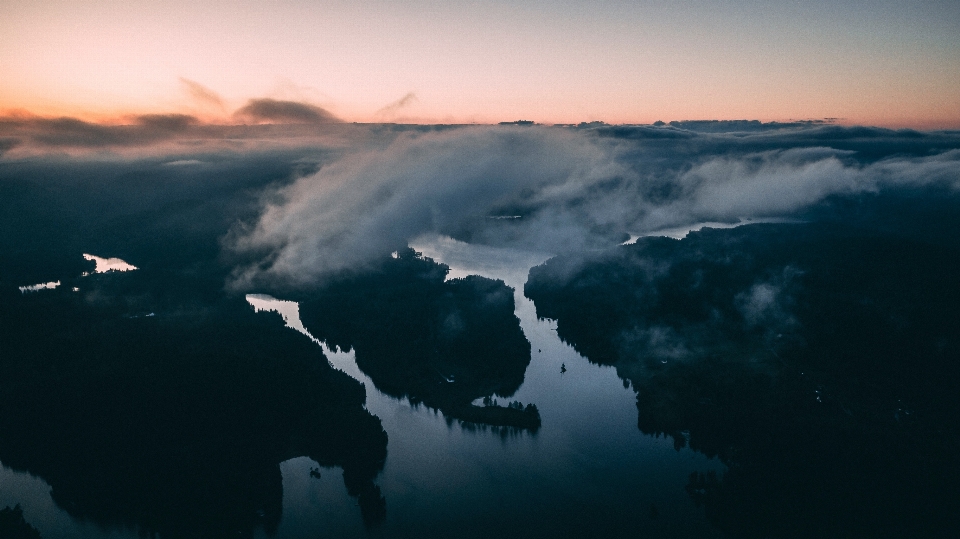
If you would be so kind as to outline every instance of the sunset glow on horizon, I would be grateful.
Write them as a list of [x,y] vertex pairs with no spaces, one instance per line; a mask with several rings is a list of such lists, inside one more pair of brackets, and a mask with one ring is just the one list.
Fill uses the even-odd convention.
[[7,3],[0,27],[0,115],[66,116],[107,123],[122,123],[135,114],[184,113],[212,123],[236,123],[235,112],[257,98],[306,103],[347,122],[490,123],[523,119],[550,124],[601,120],[612,124],[697,119],[752,119],[778,121],[835,118],[841,123],[927,129],[960,128],[960,4],[953,2],[708,2],[610,1],[585,4],[564,1],[482,2],[372,2],[357,6],[347,2],[264,1],[160,2],[102,0],[86,4],[54,0]]

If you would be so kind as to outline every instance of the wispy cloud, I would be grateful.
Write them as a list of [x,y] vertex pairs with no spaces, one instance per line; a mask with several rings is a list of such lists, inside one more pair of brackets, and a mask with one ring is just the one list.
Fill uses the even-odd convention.
[[214,107],[225,113],[226,107],[222,98],[219,94],[195,81],[180,77],[179,80],[185,92],[195,101],[206,106]]
[[419,100],[414,92],[410,92],[399,99],[381,108],[375,112],[374,117],[383,120],[393,119],[396,115],[404,109],[416,104]]

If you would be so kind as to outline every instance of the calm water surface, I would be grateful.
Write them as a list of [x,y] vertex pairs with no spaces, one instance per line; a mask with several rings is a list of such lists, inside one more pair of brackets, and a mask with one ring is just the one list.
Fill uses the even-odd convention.
[[[643,530],[664,534],[710,536],[714,534],[683,489],[690,471],[722,470],[724,465],[685,448],[677,451],[671,440],[643,435],[637,428],[636,397],[611,368],[591,364],[557,337],[555,322],[537,319],[534,304],[521,294],[530,267],[547,259],[549,255],[470,245],[443,237],[419,238],[413,248],[451,267],[449,278],[477,274],[506,281],[515,291],[516,313],[534,354],[520,390],[503,400],[537,404],[543,425],[537,433],[469,426],[447,421],[441,413],[384,395],[356,366],[353,353],[325,350],[332,364],[365,384],[368,410],[380,418],[389,437],[386,466],[378,481],[387,502],[387,519],[374,533],[387,537],[444,535],[455,529],[460,536],[485,536],[491,533],[540,537],[589,534],[596,527],[614,534],[633,534]],[[284,509],[278,537],[365,535],[358,506],[348,497],[336,469],[323,469],[320,480],[309,476],[316,462],[300,457],[283,463]],[[295,303],[252,294],[247,300],[257,308],[281,312],[290,327],[305,333]],[[656,505],[657,518],[651,518],[651,505]]]
[[[283,515],[276,538],[369,536],[400,537],[448,536],[454,529],[459,537],[498,535],[534,537],[584,536],[599,531],[610,537],[649,532],[661,536],[716,536],[683,488],[691,471],[723,470],[723,464],[685,448],[676,451],[672,440],[644,435],[637,428],[636,393],[622,382],[613,368],[591,364],[557,337],[555,321],[537,319],[534,304],[521,293],[529,268],[546,260],[550,255],[464,244],[446,237],[422,237],[413,245],[418,251],[450,266],[449,279],[474,274],[500,279],[515,290],[516,313],[533,352],[524,383],[514,395],[496,397],[502,402],[517,400],[538,405],[543,424],[537,433],[464,424],[446,419],[442,413],[382,394],[355,363],[353,352],[333,351],[318,341],[333,365],[365,384],[368,410],[380,418],[389,438],[387,461],[377,481],[387,502],[387,519],[375,529],[365,529],[356,500],[348,496],[338,468],[322,468],[319,479],[309,473],[319,465],[305,456],[280,463],[283,480]],[[0,506],[21,503],[26,518],[46,537],[115,538],[136,537],[132,530],[106,529],[74,520],[51,501],[49,484],[27,473],[0,469]],[[297,303],[254,294],[246,298],[256,310],[280,312],[288,326],[309,336],[300,322]]]

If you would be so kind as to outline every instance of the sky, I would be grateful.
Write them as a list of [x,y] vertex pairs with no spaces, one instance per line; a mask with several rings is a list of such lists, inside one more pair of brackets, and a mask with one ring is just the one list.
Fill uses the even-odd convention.
[[258,98],[309,103],[340,119],[354,122],[485,123],[523,119],[544,123],[608,122],[627,123],[698,119],[757,119],[765,121],[836,118],[840,123],[927,129],[960,128],[960,3],[953,1],[822,0],[796,1],[538,1],[376,0],[368,2],[285,0],[182,1],[110,0],[0,0],[0,115],[29,113],[119,123],[133,114],[183,113],[221,124],[237,120],[233,113]]

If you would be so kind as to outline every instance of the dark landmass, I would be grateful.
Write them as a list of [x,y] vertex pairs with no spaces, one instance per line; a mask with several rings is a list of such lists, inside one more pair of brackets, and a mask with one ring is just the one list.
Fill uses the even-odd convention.
[[[903,219],[919,212],[917,200],[901,199],[891,220],[841,219],[842,211],[829,210],[830,222],[782,225],[760,224],[725,230],[706,229],[681,240],[646,238],[585,262],[575,257],[556,258],[532,270],[524,293],[535,301],[539,317],[557,319],[558,334],[593,362],[611,365],[638,391],[639,429],[648,434],[672,436],[678,448],[687,446],[725,461],[730,470],[722,476],[693,473],[687,490],[717,526],[734,537],[870,537],[951,536],[960,529],[955,507],[960,468],[954,459],[960,447],[960,249],[921,234],[925,222],[912,226]],[[846,201],[862,208],[858,215],[882,216],[885,201]],[[956,196],[938,204],[955,203],[951,231],[959,230]]]
[[40,539],[41,536],[38,530],[31,525],[24,519],[22,509],[19,504],[12,508],[8,506],[0,511],[0,537],[7,539]]
[[156,158],[130,162],[59,159],[0,163],[0,282],[0,286],[23,286],[73,276],[94,266],[82,258],[83,253],[120,258],[140,268],[193,275],[203,272],[211,276],[209,291],[220,293],[227,262],[221,259],[221,238],[239,221],[257,216],[261,189],[286,183],[312,168],[288,163],[293,156],[279,152],[253,157],[214,155],[189,155],[193,159],[210,160],[199,166],[164,166],[165,159]]
[[[75,517],[109,526],[126,524],[167,537],[249,536],[258,526],[270,532],[280,519],[282,487],[277,462],[301,454],[344,469],[344,480],[369,524],[384,519],[385,502],[374,481],[385,457],[386,437],[378,421],[363,410],[363,389],[329,367],[315,345],[223,290],[232,270],[258,262],[223,246],[257,219],[274,190],[317,170],[353,144],[377,149],[399,135],[456,130],[458,126],[308,124],[213,127],[183,115],[147,115],[126,126],[102,126],[67,118],[0,120],[0,380],[0,461],[50,482],[55,502]],[[691,475],[688,492],[732,536],[956,536],[957,434],[957,253],[960,248],[960,209],[951,171],[959,134],[830,125],[687,122],[656,126],[611,126],[593,122],[581,125],[585,135],[618,139],[619,161],[643,180],[614,176],[562,202],[569,209],[620,191],[661,206],[693,196],[679,179],[683,172],[719,156],[758,167],[768,155],[825,148],[847,168],[880,162],[917,170],[912,193],[880,177],[876,195],[829,197],[796,215],[815,224],[748,227],[737,231],[705,231],[684,241],[646,240],[581,265],[582,257],[560,258],[533,272],[527,291],[541,315],[559,319],[559,334],[594,361],[613,365],[638,392],[639,427],[725,460],[729,473]],[[502,283],[476,278],[443,282],[446,268],[406,252],[371,273],[335,282],[305,299],[304,319],[316,336],[357,351],[357,361],[382,391],[442,410],[464,422],[536,429],[540,420],[535,405],[472,406],[474,398],[515,393],[531,358],[514,314],[512,296]],[[523,219],[481,219],[448,233],[461,239],[514,238],[511,229],[552,208],[524,194],[490,213]],[[121,258],[142,269],[134,273],[78,276],[94,267],[81,253]],[[624,232],[616,220],[600,222],[591,233],[615,243]],[[16,287],[58,280],[60,288],[22,295]],[[600,516],[606,503],[602,496],[586,510]]]
[[519,388],[530,360],[530,345],[524,336],[514,313],[513,291],[502,282],[475,276],[444,281],[449,268],[408,249],[384,261],[378,269],[335,281],[302,301],[300,307],[301,320],[311,333],[331,346],[356,350],[356,363],[384,393],[439,409],[447,415],[464,421],[537,430],[540,418],[535,406],[519,409],[497,406],[478,407],[470,405],[475,399],[493,395],[510,396]]
[[[262,152],[250,158],[235,154],[188,155],[203,162],[189,167],[161,165],[172,157],[106,161],[51,158],[0,163],[0,356],[0,462],[19,470],[27,470],[51,484],[55,502],[73,516],[107,526],[128,525],[166,537],[249,537],[257,527],[273,530],[281,518],[282,488],[278,462],[305,454],[325,466],[341,466],[349,493],[358,498],[363,516],[371,524],[383,519],[386,504],[374,482],[386,456],[386,436],[378,420],[363,409],[365,392],[359,383],[331,368],[314,342],[285,328],[279,316],[254,313],[242,296],[226,294],[224,285],[233,265],[222,253],[221,240],[237,222],[257,216],[261,190],[289,182],[316,167],[297,160],[309,156],[316,164],[323,152]],[[131,272],[79,276],[94,269],[81,253],[121,258],[141,269]],[[59,279],[58,289],[21,294],[16,287]]]
[[757,120],[687,120],[683,121],[672,121],[668,124],[673,127],[692,131],[708,133],[749,132],[808,127],[834,123],[826,120],[807,120],[788,122],[761,122]]
[[469,405],[451,405],[446,408],[448,414],[466,423],[503,427],[509,427],[534,431],[538,430],[541,425],[539,411],[536,405],[531,403],[524,406],[520,401],[514,401],[504,406],[500,405],[496,400],[486,396],[483,400],[483,406]]
[[358,498],[364,518],[373,523],[383,518],[384,501],[373,481],[385,461],[387,437],[378,420],[364,409],[365,394],[361,385],[330,366],[314,343],[284,327],[280,317],[256,314],[243,298],[203,299],[212,295],[204,281],[141,270],[66,279],[58,289],[24,294],[4,288],[0,308],[0,433],[0,459],[6,465],[38,475],[51,484],[54,501],[72,516],[104,525],[126,525],[165,537],[248,537],[260,525],[270,532],[278,525],[283,504],[279,462],[304,454],[324,466],[342,466],[348,493]]
[[[875,163],[883,159],[900,158],[921,158],[957,150],[960,146],[960,139],[954,131],[923,131],[857,126],[845,126],[819,122],[762,123],[754,121],[694,121],[655,125],[598,126],[594,129],[598,137],[638,141],[643,143],[632,146],[629,151],[638,170],[647,170],[651,180],[656,179],[659,174],[649,174],[649,167],[655,166],[659,172],[682,171],[690,165],[715,155],[730,159],[741,158],[755,158],[757,152],[761,152],[820,148],[835,151],[849,152],[843,159],[862,164]],[[668,181],[663,184],[676,190],[677,186]]]
[[[385,518],[385,502],[374,480],[385,460],[386,438],[378,420],[363,409],[363,386],[329,366],[316,344],[286,328],[278,316],[255,313],[241,296],[226,293],[225,284],[238,259],[221,248],[223,239],[237,223],[257,217],[262,192],[314,171],[325,155],[321,150],[302,149],[255,154],[188,154],[200,165],[164,166],[172,157],[108,161],[48,158],[0,163],[0,368],[0,459],[5,465],[36,474],[52,485],[55,502],[73,516],[106,525],[129,525],[167,537],[249,536],[258,525],[270,532],[280,520],[282,492],[278,462],[304,454],[326,466],[342,466],[349,494],[358,498],[364,520],[373,524]],[[472,395],[511,394],[522,381],[530,350],[514,317],[512,293],[500,283],[482,280],[443,284],[446,268],[423,261],[440,278],[429,284],[428,306],[419,306],[416,295],[407,294],[391,315],[402,318],[446,304],[452,336],[461,315],[468,326],[488,324],[487,343],[475,345],[478,336],[431,340],[428,335],[407,346],[400,331],[390,334],[393,347],[413,349],[427,341],[447,350],[474,349],[494,355],[488,367],[465,362],[444,374],[458,376],[454,385],[472,389],[456,397],[427,391],[412,381],[411,396],[456,411],[462,419],[530,429],[540,425],[537,411],[498,407],[472,409]],[[79,276],[95,268],[81,253],[120,258],[141,268],[132,272]],[[21,294],[16,287],[59,279],[58,289]],[[391,358],[374,345],[369,366]],[[438,322],[432,319],[412,323],[422,329]],[[459,365],[460,358],[438,362],[437,366]],[[361,348],[377,339],[360,336]],[[355,321],[347,326],[360,330],[367,322]],[[365,317],[375,305],[356,312]]]

